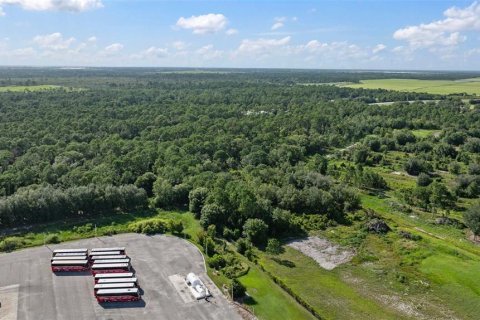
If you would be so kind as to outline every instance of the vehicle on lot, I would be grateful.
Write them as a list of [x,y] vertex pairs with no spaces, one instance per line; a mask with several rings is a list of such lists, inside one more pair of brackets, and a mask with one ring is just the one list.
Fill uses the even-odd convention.
[[56,255],[58,256],[53,256],[51,259],[51,261],[71,260],[87,260],[87,256],[84,255],[80,256],[60,256]]
[[119,263],[103,264],[99,264],[95,263],[91,266],[92,274],[95,275],[98,273],[120,273],[129,272],[131,269],[130,263]]
[[89,264],[88,260],[84,259],[86,260],[55,260],[51,261],[51,270],[54,272],[75,272],[88,271],[89,269]]
[[95,282],[99,284],[118,283],[132,283],[136,284],[137,287],[138,285],[138,281],[136,277],[131,277],[129,278],[108,278],[96,279],[96,281]]
[[55,249],[53,252],[53,256],[55,256],[58,254],[63,253],[61,254],[68,253],[78,254],[80,253],[84,255],[88,255],[88,249],[82,248],[78,248],[80,249]]
[[200,299],[209,297],[211,295],[209,291],[205,285],[200,279],[200,278],[193,273],[189,273],[185,279],[185,281],[187,284],[192,294],[197,300]]
[[130,258],[125,258],[123,259],[101,259],[93,260],[93,263],[96,264],[106,264],[123,263],[130,263]]
[[104,252],[90,252],[89,257],[91,260],[97,257],[102,256],[113,256],[122,255],[121,252],[122,251],[108,251]]
[[132,272],[120,272],[118,273],[98,273],[94,275],[94,279],[96,284],[100,279],[104,279],[123,278],[130,278],[134,276],[134,273]]
[[83,252],[67,252],[65,253],[57,253],[52,256],[56,257],[86,257],[86,254]]
[[136,288],[135,283],[130,283],[113,283],[99,284],[95,284],[94,289],[95,294],[98,290],[105,289],[111,289],[130,288]]
[[120,254],[125,254],[125,247],[112,247],[110,248],[93,248],[91,249],[91,253],[111,252],[112,251],[120,251]]
[[123,288],[121,289],[101,289],[96,292],[95,295],[96,298],[99,303],[108,302],[120,302],[137,301],[141,299],[138,288]]
[[125,259],[129,257],[126,255],[97,255],[99,256],[93,255],[90,259],[94,261],[98,260],[113,259]]

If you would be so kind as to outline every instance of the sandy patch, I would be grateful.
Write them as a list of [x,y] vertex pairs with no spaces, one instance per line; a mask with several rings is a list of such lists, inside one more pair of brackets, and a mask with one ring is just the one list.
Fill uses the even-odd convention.
[[287,245],[299,251],[315,260],[321,267],[327,270],[331,270],[339,265],[350,261],[355,253],[349,249],[343,248],[338,245],[334,244],[327,240],[317,237],[307,237],[309,238],[291,241]]

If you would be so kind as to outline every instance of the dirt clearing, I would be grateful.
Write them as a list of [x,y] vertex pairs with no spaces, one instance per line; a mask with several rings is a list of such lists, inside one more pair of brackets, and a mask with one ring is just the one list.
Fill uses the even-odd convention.
[[315,260],[321,267],[327,270],[331,270],[340,265],[350,261],[355,254],[353,251],[332,243],[326,239],[315,237],[309,237],[307,238],[290,241],[287,245],[299,251]]

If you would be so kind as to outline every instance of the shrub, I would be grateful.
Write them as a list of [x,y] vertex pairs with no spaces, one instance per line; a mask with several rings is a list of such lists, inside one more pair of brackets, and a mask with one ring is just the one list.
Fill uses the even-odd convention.
[[169,228],[167,227],[171,225],[171,220],[159,219],[148,219],[150,220],[146,220],[137,222],[130,224],[129,229],[130,231],[138,233],[151,234],[160,233],[164,233]]
[[50,244],[55,244],[60,242],[60,238],[59,237],[57,234],[49,234],[45,239],[45,243]]
[[422,172],[427,173],[432,170],[432,168],[430,164],[425,161],[421,159],[415,158],[409,158],[405,164],[404,163],[404,168],[405,170],[408,174],[417,176],[418,175]]
[[277,255],[283,252],[283,249],[279,240],[274,238],[270,239],[269,239],[267,243],[266,252],[273,255]]
[[182,222],[183,221],[175,220],[171,220],[170,223],[169,228],[172,233],[177,234],[182,234],[183,230],[184,230],[184,226]]
[[218,254],[214,254],[211,258],[208,258],[208,263],[210,267],[215,269],[218,270],[223,268],[226,266],[226,262],[223,256],[222,256]]
[[14,237],[10,238],[6,238],[2,241],[0,243],[0,251],[7,252],[9,252],[19,248],[23,246],[24,244],[23,240],[16,238],[12,238]]
[[230,293],[233,294],[233,299],[242,297],[245,295],[246,289],[237,279],[232,279],[232,280],[229,285],[229,289],[228,287]]
[[420,173],[417,178],[417,185],[420,186],[425,187],[431,184],[432,183],[432,179],[431,178],[428,174],[422,173]]
[[73,227],[73,231],[79,233],[83,234],[91,232],[94,228],[93,224],[92,223],[88,223],[82,226],[75,226]]
[[240,254],[244,255],[247,250],[251,249],[251,244],[248,240],[244,238],[240,238],[236,243],[236,249]]

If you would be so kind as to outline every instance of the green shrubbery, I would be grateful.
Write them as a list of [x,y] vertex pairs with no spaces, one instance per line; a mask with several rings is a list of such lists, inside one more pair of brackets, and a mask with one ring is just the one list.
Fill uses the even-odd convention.
[[59,236],[56,234],[49,234],[45,239],[45,243],[50,244],[56,244],[61,242]]
[[7,252],[9,252],[21,247],[24,245],[24,241],[21,239],[13,237],[8,237],[10,238],[5,238],[4,240],[0,242],[0,251]]
[[129,225],[129,231],[138,233],[151,234],[170,232],[175,233],[181,233],[183,230],[183,223],[180,221],[175,221],[170,219],[166,219],[154,218],[155,219],[150,219],[133,223]]

